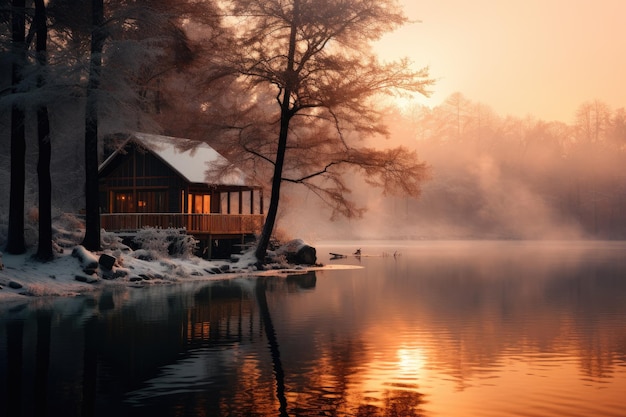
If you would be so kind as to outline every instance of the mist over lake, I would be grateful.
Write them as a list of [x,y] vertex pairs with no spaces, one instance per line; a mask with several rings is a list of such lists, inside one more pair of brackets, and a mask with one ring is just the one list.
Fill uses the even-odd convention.
[[[0,401],[5,415],[132,416],[274,416],[279,415],[402,416],[505,416],[624,415],[626,381],[626,242],[423,241],[333,242],[317,245],[319,258],[330,268],[301,274],[142,288],[120,287],[76,298],[33,299],[29,304],[0,306]],[[330,261],[328,252],[351,254],[359,247],[363,256]]]

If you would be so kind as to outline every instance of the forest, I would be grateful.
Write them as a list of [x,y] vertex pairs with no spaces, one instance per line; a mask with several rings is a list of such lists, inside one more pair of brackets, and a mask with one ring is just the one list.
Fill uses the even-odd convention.
[[[96,230],[91,241],[99,242],[99,227],[89,227],[90,220],[97,219],[97,157],[102,154],[102,142],[96,140],[118,132],[155,129],[162,124],[161,99],[170,100],[162,83],[173,89],[176,80],[185,79],[192,73],[183,71],[195,56],[200,57],[204,46],[211,48],[205,40],[193,44],[182,29],[183,23],[193,21],[193,27],[210,36],[218,19],[212,3],[181,2],[67,1],[50,1],[2,0],[0,4],[0,98],[2,143],[0,243],[11,253],[20,253],[27,247],[50,240],[37,238],[43,231],[49,236],[50,217],[87,210],[87,231]],[[47,244],[41,258],[52,258],[50,248]]]
[[[278,228],[319,237],[567,239],[581,238],[622,239],[626,237],[626,175],[625,171],[626,110],[612,109],[598,100],[581,104],[571,123],[505,116],[458,93],[438,105],[403,107],[394,106],[393,98],[379,101],[380,90],[394,87],[427,95],[427,89],[437,89],[425,70],[410,71],[405,61],[392,68],[377,65],[355,35],[359,29],[368,42],[405,22],[398,10],[380,11],[347,32],[355,41],[321,46],[343,52],[353,47],[343,62],[323,54],[313,60],[307,78],[324,66],[324,85],[300,83],[292,98],[284,100],[303,111],[288,130],[296,139],[289,148]],[[253,46],[236,15],[263,1],[102,0],[100,52],[94,53],[94,7],[99,1],[59,0],[42,1],[0,0],[0,247],[6,247],[10,227],[11,157],[16,114],[22,114],[25,160],[24,201],[26,246],[34,246],[38,239],[41,150],[50,145],[51,217],[85,211],[86,169],[86,130],[97,119],[96,136],[100,139],[125,132],[141,131],[206,141],[258,179],[269,191],[273,172],[272,155],[276,150],[272,135],[279,123],[275,86],[280,84],[281,69],[250,64],[234,52],[258,48],[273,23],[265,18]],[[325,31],[307,35],[320,25],[312,20],[304,23],[299,45],[312,44]],[[41,138],[41,109],[47,108],[49,134]],[[256,49],[246,59],[268,53],[282,58],[282,51]],[[402,76],[386,85],[381,81],[391,68]],[[96,117],[89,113],[89,100],[97,98]],[[311,219],[293,228],[294,217]],[[220,4],[235,4],[226,15]],[[264,3],[277,7],[284,2],[268,0]],[[294,51],[310,58],[300,45]],[[37,4],[45,10],[43,17],[37,15]],[[97,152],[101,159],[103,142],[99,140]],[[326,29],[338,23],[325,19]],[[48,40],[43,51],[39,39]],[[356,81],[365,79],[369,84],[365,87]],[[94,55],[102,60],[94,67]],[[282,34],[275,42],[290,38]],[[353,5],[371,4],[355,0]]]
[[[408,60],[381,63],[373,53],[369,44],[408,21],[397,1],[326,1],[321,9],[317,0],[242,0],[220,1],[167,0],[159,1],[37,1],[14,0],[3,2],[2,68],[6,75],[0,104],[5,111],[4,125],[10,133],[10,183],[6,252],[23,253],[27,245],[21,232],[30,232],[30,224],[23,225],[25,207],[29,207],[26,219],[39,225],[39,259],[52,258],[49,246],[42,251],[41,244],[49,241],[50,212],[85,212],[85,248],[99,251],[100,239],[97,169],[105,140],[114,147],[114,141],[137,131],[184,137],[206,142],[227,157],[228,166],[211,166],[207,171],[207,180],[231,168],[241,168],[270,192],[265,224],[259,238],[256,255],[262,263],[275,223],[282,183],[301,184],[343,215],[356,216],[364,210],[346,198],[349,194],[344,182],[352,167],[367,173],[371,181],[391,191],[417,197],[427,169],[415,153],[404,148],[382,149],[361,146],[364,138],[386,133],[379,108],[373,104],[380,96],[408,92],[426,95],[430,81],[427,68],[414,69]],[[56,197],[62,194],[62,204],[50,204]],[[27,164],[26,153],[38,162]],[[60,151],[61,163],[54,155]]]
[[418,199],[387,196],[374,189],[356,189],[359,201],[368,202],[369,209],[360,222],[338,220],[333,227],[318,232],[321,237],[330,237],[334,234],[355,238],[456,239],[624,239],[626,235],[626,170],[626,112],[623,108],[613,109],[597,99],[580,104],[570,123],[542,120],[530,115],[524,118],[500,115],[493,109],[481,103],[474,102],[460,93],[454,93],[444,102],[431,108],[421,105],[388,109],[387,122],[393,129],[389,140],[415,149],[430,168],[431,178],[424,185],[422,194]]

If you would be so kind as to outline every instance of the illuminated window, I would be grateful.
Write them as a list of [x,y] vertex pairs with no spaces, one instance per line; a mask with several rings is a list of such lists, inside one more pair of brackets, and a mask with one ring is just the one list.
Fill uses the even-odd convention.
[[154,191],[137,191],[137,212],[152,213],[160,213],[167,212],[167,191]]
[[132,192],[126,191],[120,192],[113,192],[113,212],[120,213],[130,213],[134,212],[133,196]]
[[189,194],[188,199],[188,213],[203,214],[207,214],[211,213],[211,198],[210,194]]
[[195,195],[194,198],[194,213],[203,213],[203,202],[202,195]]

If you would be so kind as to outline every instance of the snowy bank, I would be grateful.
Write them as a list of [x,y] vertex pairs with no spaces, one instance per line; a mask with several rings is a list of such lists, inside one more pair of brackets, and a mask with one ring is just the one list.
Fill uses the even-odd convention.
[[121,285],[137,287],[207,280],[221,280],[247,275],[266,275],[296,271],[304,271],[305,267],[287,263],[283,256],[288,250],[283,248],[276,252],[280,253],[275,263],[268,265],[266,271],[258,271],[255,265],[257,261],[252,250],[240,255],[235,255],[229,260],[211,261],[193,256],[172,257],[162,253],[141,249],[134,251],[126,246],[117,244],[108,249],[96,253],[88,251],[80,245],[60,249],[52,261],[43,263],[34,259],[32,251],[22,255],[0,254],[0,295],[0,301],[25,299],[29,297],[54,296],[74,296],[109,286]]
[[[53,261],[43,263],[35,260],[32,253],[17,255],[2,254],[1,260],[4,266],[0,272],[0,302],[10,299],[37,296],[72,296],[95,290],[105,285],[128,285],[137,286],[165,284],[191,280],[222,279],[235,275],[249,274],[256,269],[250,266],[251,261],[250,257],[242,256],[236,263],[207,261],[197,257],[181,258],[163,258],[148,261],[134,257],[132,253],[115,256],[105,251],[98,253],[91,253],[79,245],[58,255]],[[99,263],[100,255],[104,254],[115,257],[115,263],[110,269]]]

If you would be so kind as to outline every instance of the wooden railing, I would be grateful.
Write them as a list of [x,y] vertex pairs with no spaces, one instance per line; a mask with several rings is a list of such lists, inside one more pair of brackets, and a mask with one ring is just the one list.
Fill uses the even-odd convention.
[[237,234],[258,233],[263,225],[264,215],[256,214],[241,215],[237,214],[195,214],[173,213],[115,213],[111,214],[101,214],[101,227],[108,231],[135,231],[145,227],[176,228],[185,228],[188,233]]

